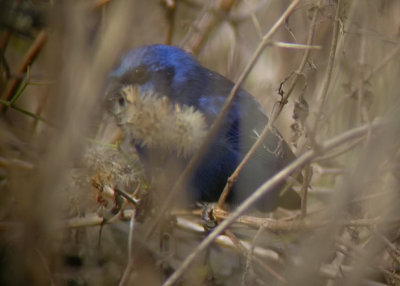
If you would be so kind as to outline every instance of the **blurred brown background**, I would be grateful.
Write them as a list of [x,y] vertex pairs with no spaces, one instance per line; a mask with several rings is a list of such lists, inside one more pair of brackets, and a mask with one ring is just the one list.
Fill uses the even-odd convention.
[[[101,220],[85,220],[92,217],[110,216],[110,210],[117,204],[113,196],[106,204],[95,183],[111,188],[121,184],[131,194],[143,182],[136,162],[124,160],[115,145],[115,128],[103,128],[110,123],[100,106],[107,75],[123,52],[137,46],[158,43],[177,45],[193,53],[200,63],[234,81],[238,79],[262,40],[293,1],[263,0],[175,0],[125,1],[119,0],[27,1],[0,0],[0,7],[0,256],[0,285],[146,285],[161,285],[205,235],[187,230],[182,234],[175,224],[169,231],[177,249],[166,254],[159,247],[163,232],[150,241],[141,238],[141,226],[137,226],[133,269],[128,282],[121,281],[129,256],[127,248],[129,227],[119,214],[101,229]],[[351,138],[331,152],[321,154],[310,163],[312,174],[304,218],[297,228],[285,228],[285,222],[301,212],[285,213],[279,211],[268,216],[282,226],[279,230],[245,225],[236,226],[240,238],[275,253],[271,256],[214,245],[178,285],[399,285],[399,162],[400,123],[398,118],[400,81],[400,1],[392,0],[301,0],[270,39],[242,86],[256,97],[270,115],[285,95],[289,98],[275,124],[299,156],[329,139],[362,126],[367,130],[362,135]],[[378,118],[385,122],[377,128],[373,124]],[[191,217],[200,224],[199,216]]]

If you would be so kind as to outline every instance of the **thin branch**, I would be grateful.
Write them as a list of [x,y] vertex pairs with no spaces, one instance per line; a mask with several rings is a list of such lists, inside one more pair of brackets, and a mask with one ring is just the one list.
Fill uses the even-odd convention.
[[52,127],[57,127],[52,122],[36,114],[19,107],[15,105],[13,105],[8,101],[0,99],[0,107],[1,105],[6,106],[12,108],[22,113],[35,119],[43,122],[47,124]]
[[[365,252],[355,245],[350,242],[340,238],[336,238],[335,241],[339,248],[338,250],[342,252],[353,259],[357,259],[363,264],[359,266],[359,267],[363,269],[364,265],[382,272],[386,274],[399,281],[400,281],[400,276],[390,271],[379,265],[373,264],[373,261],[371,261],[371,255],[367,255]],[[339,246],[343,246],[348,249],[352,251],[351,252],[346,250]],[[354,275],[355,271],[353,269],[352,274]]]
[[[260,28],[256,26],[260,26],[256,17],[256,12],[257,12],[271,5],[271,1],[269,0],[262,0],[258,1],[255,5],[251,6],[246,0],[244,2],[247,7],[249,7],[249,9],[245,11],[240,11],[237,13],[230,13],[232,14],[226,16],[227,20],[235,24],[236,25],[240,24],[242,22],[249,20],[250,17],[252,21],[256,28],[258,34]],[[262,38],[262,34],[260,30],[259,36]]]
[[[225,114],[227,108],[229,108],[240,85],[245,79],[248,75],[258,59],[261,53],[264,49],[269,43],[271,37],[290,15],[298,4],[300,2],[296,0],[291,3],[291,4],[281,16],[275,23],[263,38],[245,69],[234,86],[228,99],[223,108],[220,112]],[[234,182],[236,181],[239,174],[245,165],[248,161],[253,155],[261,144],[263,140],[269,131],[274,121],[272,117],[262,132],[246,155],[229,178],[219,199],[217,206],[221,208],[227,197]]]
[[166,19],[168,23],[167,33],[166,37],[165,44],[170,45],[171,45],[173,36],[175,23],[176,13],[176,5],[175,0],[164,0],[163,2],[163,6]]
[[249,74],[264,49],[269,42],[272,36],[294,9],[301,0],[294,0],[291,4],[274,25],[263,38],[262,42],[260,43],[246,67],[233,87],[225,103],[210,129],[206,138],[197,152],[192,158],[183,172],[169,193],[162,207],[146,235],[147,239],[153,233],[173,199],[193,172],[203,157],[203,155],[209,147],[209,145],[221,126],[223,119],[227,113],[241,85]]
[[[188,50],[195,55],[198,54],[205,41],[210,34],[213,30],[222,20],[222,18],[218,16],[218,12],[228,13],[236,2],[235,0],[219,0],[216,4],[214,9],[206,9],[204,14],[202,14],[196,26],[196,30],[193,29],[189,32],[196,32],[190,37],[185,37],[184,44],[184,48]],[[215,1],[209,1],[210,4]]]
[[341,4],[342,0],[338,0],[336,7],[336,11],[334,21],[330,51],[329,55],[328,64],[323,85],[321,92],[316,99],[317,102],[316,113],[314,120],[309,131],[311,141],[314,147],[318,147],[315,140],[315,136],[321,116],[323,112],[323,107],[325,103],[331,81],[337,48],[339,34],[340,18],[339,20],[340,14]]
[[[297,81],[304,68],[310,53],[310,49],[306,49],[304,54],[300,65],[295,74],[295,77],[285,97],[282,99],[278,109],[273,113],[269,122],[262,132],[257,140],[236,169],[228,179],[227,184],[226,184],[218,202],[218,206],[220,209],[227,198],[231,188],[238,177],[240,172],[248,161],[253,155],[261,144],[263,140],[267,135],[270,131],[271,127],[279,115],[283,108],[285,103],[292,92]],[[312,47],[312,43],[315,29],[316,25],[316,21],[319,9],[315,9],[308,37],[306,47]]]
[[[189,267],[198,255],[208,247],[216,238],[220,234],[224,231],[241,215],[247,210],[264,195],[270,191],[299,168],[310,162],[320,154],[313,149],[306,152],[299,157],[261,186],[241,204],[238,207],[234,212],[229,215],[229,217],[216,227],[181,264],[177,269],[167,280],[163,285],[165,286],[174,284]],[[343,133],[332,139],[320,145],[320,151],[325,152],[331,150],[353,139],[365,135],[368,131],[371,125],[363,125],[365,126],[358,127]],[[371,127],[376,128],[381,125],[380,122],[374,122]]]
[[314,162],[320,162],[325,160],[329,160],[333,158],[336,158],[341,155],[345,153],[354,148],[360,144],[365,141],[365,138],[361,138],[357,140],[354,140],[356,141],[350,143],[346,146],[344,146],[340,149],[335,150],[332,152],[324,155],[316,159]]
[[307,164],[305,168],[304,169],[305,174],[303,177],[302,187],[301,192],[301,217],[304,219],[307,213],[307,198],[308,190],[311,174],[311,169],[310,164]]
[[[316,221],[308,220],[293,220],[289,221],[285,220],[277,220],[244,215],[236,219],[235,223],[242,224],[246,226],[258,228],[262,227],[267,230],[274,231],[285,231],[310,230],[323,227],[332,222],[325,220]],[[60,227],[65,228],[70,228],[93,227],[113,223],[117,220],[105,220],[97,214],[93,213],[94,214],[87,214],[83,217],[72,218],[62,222]],[[345,220],[337,222],[339,224],[348,227],[371,227],[378,224],[380,222],[379,218],[366,218],[364,219]],[[183,229],[201,233],[205,232],[203,227],[199,224],[189,223],[181,217],[178,217],[178,222],[177,226]],[[229,218],[229,213],[222,210],[214,210],[214,215],[217,219],[222,220]],[[0,222],[0,230],[6,230],[16,225],[18,223],[8,222]],[[124,218],[129,218],[133,215],[133,210],[124,210]],[[400,219],[394,218],[385,222],[389,224],[400,224]],[[189,215],[187,212],[173,211],[170,215],[176,215],[185,216]],[[198,211],[190,212],[190,215],[194,214],[200,216],[201,210]]]
[[[244,1],[244,4],[249,7],[250,7],[250,11],[249,9],[248,14],[244,15],[246,17],[242,18],[242,20],[246,19],[249,17],[250,17],[253,23],[253,24],[258,36],[260,39],[261,40],[263,35],[260,23],[258,20],[256,13],[257,9],[255,9],[256,7],[252,8],[248,1]],[[257,7],[258,7],[261,8],[259,4],[264,5],[270,2],[268,1],[262,1],[262,3],[258,3]],[[233,19],[236,17],[232,16],[230,20],[236,25],[239,23]],[[235,18],[238,19],[238,18],[239,17]]]
[[[20,65],[17,70],[17,74],[21,74],[24,73],[27,68],[33,61],[41,50],[45,43],[47,38],[47,34],[45,31],[41,31],[36,38],[34,42],[26,54],[25,57]],[[21,79],[17,78],[13,78],[15,79],[11,80],[3,94],[2,93],[1,99],[8,101],[21,81]],[[2,106],[0,106],[0,110],[3,110]]]
[[[257,263],[264,269],[279,281],[283,283],[287,283],[287,280],[283,277],[271,267],[261,260],[254,256],[253,260]],[[233,243],[241,252],[245,257],[247,255],[247,251],[245,247],[242,243],[229,229],[225,230],[226,235],[230,238]]]
[[379,239],[383,241],[385,245],[389,248],[390,251],[388,251],[389,254],[395,262],[399,265],[400,265],[400,257],[399,259],[400,253],[397,247],[392,243],[382,234],[374,227],[370,227],[370,229]]
[[[394,48],[384,57],[382,61],[379,61],[377,65],[369,72],[364,76],[364,83],[366,83],[379,71],[383,68],[389,63],[393,61],[393,59],[400,51],[400,44],[399,44]],[[352,86],[351,90],[346,94],[327,112],[326,113],[326,118],[328,118],[344,103],[345,103],[348,98],[352,97],[356,94],[358,90],[358,86],[356,87]]]
[[197,18],[190,26],[189,29],[184,38],[180,43],[179,46],[187,49],[190,50],[190,48],[188,47],[186,47],[188,41],[192,38],[194,33],[199,29],[200,24],[203,19],[211,9],[213,2],[214,1],[208,1],[208,3],[204,5]]
[[[315,50],[321,50],[322,48],[322,46],[318,45],[312,45],[304,44],[292,43],[276,41],[273,41],[271,44],[274,46],[282,48],[294,49]],[[296,73],[297,77],[300,73],[297,69]]]
[[[310,49],[306,49],[304,53],[301,61],[300,64],[295,73],[294,78],[286,93],[284,97],[281,101],[282,103],[286,102],[293,91],[301,74],[302,74],[306,64],[310,55],[311,51]],[[314,37],[319,10],[319,6],[314,9],[310,26],[308,33],[306,44],[306,46],[312,46],[313,41]]]
[[129,279],[133,270],[134,258],[134,250],[133,252],[134,246],[134,241],[133,237],[134,237],[135,216],[135,211],[134,209],[131,215],[130,223],[129,227],[128,248],[128,262],[120,282],[118,286],[123,286],[128,285]]

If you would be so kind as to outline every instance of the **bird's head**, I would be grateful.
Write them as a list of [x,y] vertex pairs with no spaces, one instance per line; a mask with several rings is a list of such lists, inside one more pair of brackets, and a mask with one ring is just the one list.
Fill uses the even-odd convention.
[[[128,85],[138,85],[141,92],[150,92],[168,97],[172,102],[182,104],[193,105],[193,100],[200,96],[204,88],[202,81],[206,77],[202,75],[205,71],[190,54],[177,47],[161,45],[151,45],[133,49],[122,58],[117,68],[110,73],[109,78],[109,84],[107,89],[108,99],[117,102],[112,96],[115,92]],[[118,103],[123,104],[122,100]]]
[[110,73],[106,94],[106,105],[109,112],[115,116],[119,125],[124,129],[126,134],[133,138],[136,144],[149,147],[166,149],[167,153],[173,151],[179,155],[190,156],[197,148],[205,134],[207,128],[203,114],[195,108],[197,100],[203,92],[205,84],[203,82],[207,77],[202,75],[206,72],[191,55],[176,47],[160,45],[152,45],[134,49],[127,53],[120,62],[118,67]]

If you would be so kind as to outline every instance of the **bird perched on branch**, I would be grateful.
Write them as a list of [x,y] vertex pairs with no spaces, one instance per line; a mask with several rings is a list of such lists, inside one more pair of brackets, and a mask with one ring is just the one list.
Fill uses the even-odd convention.
[[[149,45],[130,50],[122,59],[118,67],[110,73],[106,94],[107,109],[114,115],[126,138],[137,150],[147,176],[151,178],[158,174],[163,174],[165,190],[172,185],[204,140],[211,125],[216,118],[231,91],[233,84],[230,80],[202,66],[188,53],[177,47],[161,45]],[[246,91],[239,89],[234,100],[217,133],[185,186],[187,198],[191,201],[213,202],[217,201],[229,177],[254,143],[268,122],[268,119],[258,102]],[[242,170],[228,197],[227,202],[234,206],[240,203],[262,184],[295,158],[291,150],[277,130],[273,129],[266,137],[257,151]],[[280,205],[289,208],[297,208],[301,205],[299,196],[291,188],[282,195],[280,191],[285,184],[281,184],[257,203],[257,208],[264,211],[271,211]]]

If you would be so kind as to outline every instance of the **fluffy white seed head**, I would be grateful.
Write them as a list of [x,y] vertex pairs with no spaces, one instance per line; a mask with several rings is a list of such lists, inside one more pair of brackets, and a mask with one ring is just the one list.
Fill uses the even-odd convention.
[[186,105],[172,104],[168,98],[164,96],[150,92],[141,93],[138,86],[129,85],[122,89],[121,94],[125,102],[124,106],[119,108],[117,114],[115,114],[119,121],[119,123],[126,135],[132,138],[138,144],[151,148],[158,149],[168,152],[174,152],[179,156],[190,157],[199,148],[207,133],[207,125],[203,114],[192,107]]

